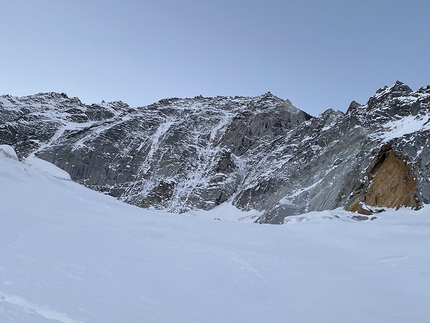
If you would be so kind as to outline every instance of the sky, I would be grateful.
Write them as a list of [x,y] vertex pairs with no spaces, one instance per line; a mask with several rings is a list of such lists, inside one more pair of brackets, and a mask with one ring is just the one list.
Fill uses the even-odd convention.
[[121,100],[135,107],[153,103],[163,98],[205,96],[257,96],[269,91],[282,99],[288,99],[297,107],[313,115],[317,115],[329,108],[345,111],[352,100],[364,104],[377,89],[400,80],[415,90],[430,83],[430,65],[428,61],[430,46],[428,39],[430,2],[426,0],[374,0],[370,1],[312,0],[293,1],[267,0],[263,1],[225,0],[212,1],[200,0],[102,0],[15,0],[0,2],[0,40],[2,45],[0,65],[0,93],[21,96],[43,92],[65,92],[71,97],[78,97],[87,104]]

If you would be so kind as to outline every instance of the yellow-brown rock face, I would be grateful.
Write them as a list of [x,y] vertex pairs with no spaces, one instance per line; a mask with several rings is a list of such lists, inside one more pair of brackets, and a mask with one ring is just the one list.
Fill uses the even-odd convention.
[[416,189],[416,179],[413,171],[409,165],[390,151],[377,169],[374,172],[371,185],[369,187],[365,195],[364,201],[366,205],[382,207],[398,208],[402,206],[416,208],[420,207],[415,193]]
[[346,207],[346,210],[366,215],[371,215],[372,211],[363,207],[363,205],[379,207],[399,208],[403,206],[418,209],[420,205],[416,193],[417,186],[416,179],[412,166],[399,157],[388,147],[383,147],[368,173],[370,184],[368,188],[363,190],[353,199],[349,203]]

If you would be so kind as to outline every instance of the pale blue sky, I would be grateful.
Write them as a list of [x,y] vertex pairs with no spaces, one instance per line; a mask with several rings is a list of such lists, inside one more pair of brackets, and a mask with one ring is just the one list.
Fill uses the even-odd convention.
[[315,116],[328,108],[345,111],[352,100],[364,103],[380,87],[393,84],[399,79],[414,89],[430,84],[430,18],[430,0],[386,0],[360,1],[336,0],[266,1],[219,0],[215,1],[195,0],[160,0],[154,1],[112,0],[14,0],[0,2],[1,51],[0,70],[0,94],[23,95],[52,91],[65,92],[70,96],[76,96],[86,103],[121,100],[133,106],[141,106],[169,97],[259,95],[269,91],[284,99],[290,99],[295,106]]

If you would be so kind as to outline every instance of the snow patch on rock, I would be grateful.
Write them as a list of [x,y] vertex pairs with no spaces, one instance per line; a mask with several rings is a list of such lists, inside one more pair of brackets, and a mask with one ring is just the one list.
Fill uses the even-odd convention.
[[384,127],[384,131],[379,134],[378,136],[383,139],[384,143],[392,139],[401,137],[405,135],[414,133],[419,131],[430,130],[430,116],[426,114],[427,115],[420,115],[414,116],[410,115],[397,120],[386,123]]

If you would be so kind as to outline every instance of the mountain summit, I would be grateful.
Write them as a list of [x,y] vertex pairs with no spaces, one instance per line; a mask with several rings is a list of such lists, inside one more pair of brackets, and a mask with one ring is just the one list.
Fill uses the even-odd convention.
[[7,95],[0,97],[0,143],[13,146],[20,159],[36,156],[52,163],[69,173],[74,181],[137,206],[180,212],[196,209],[208,210],[227,201],[243,210],[255,209],[263,213],[257,221],[263,223],[283,223],[285,217],[315,210],[333,209],[339,207],[369,215],[383,207],[411,207],[417,209],[430,201],[429,135],[430,125],[430,86],[414,91],[400,81],[392,86],[379,89],[364,106],[353,101],[347,112],[328,110],[315,118],[293,106],[290,101],[278,98],[270,93],[255,97],[171,98],[144,107],[132,108],[121,101],[89,105],[83,104],[79,99],[56,93],[43,93],[20,98]]

